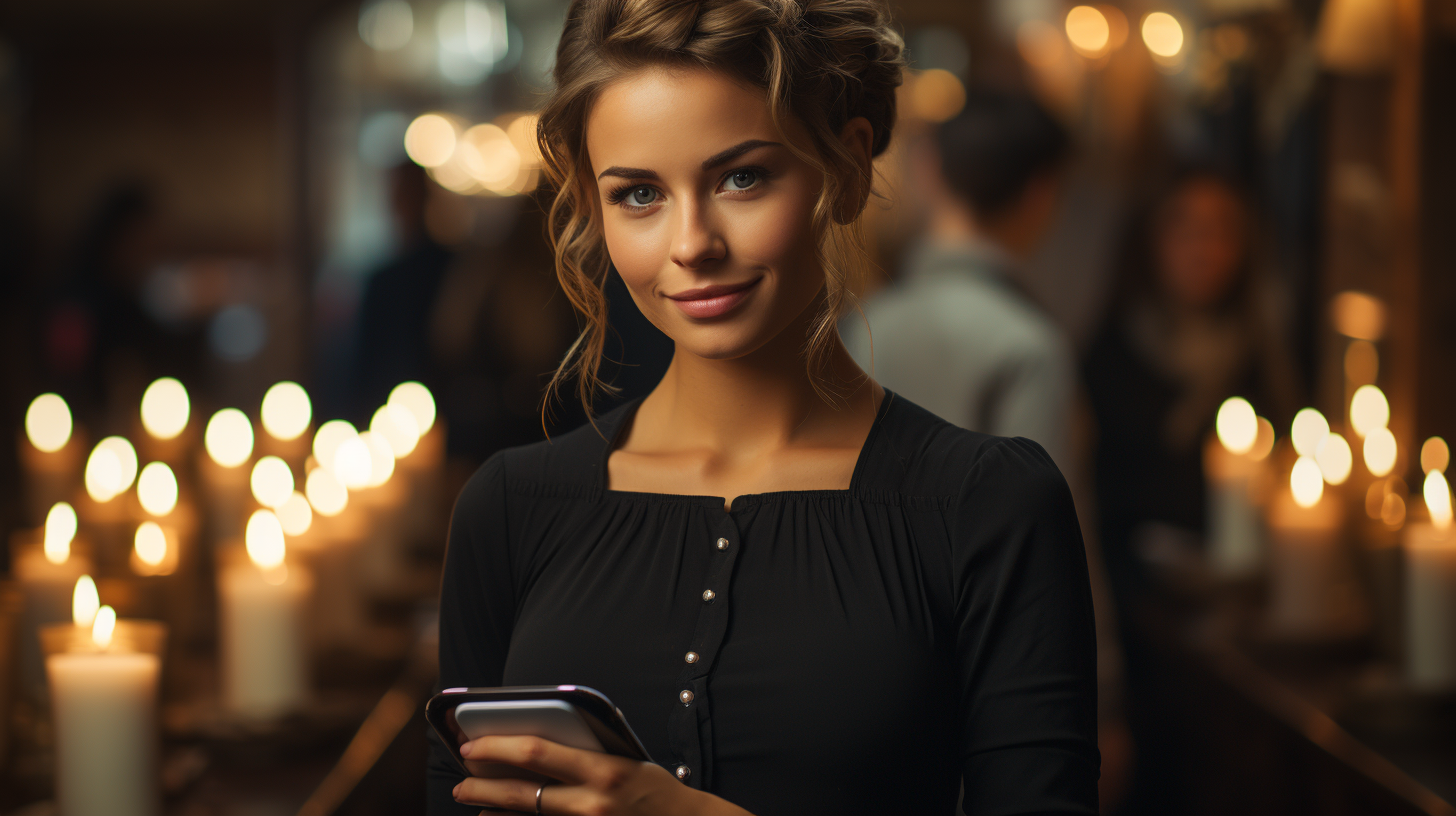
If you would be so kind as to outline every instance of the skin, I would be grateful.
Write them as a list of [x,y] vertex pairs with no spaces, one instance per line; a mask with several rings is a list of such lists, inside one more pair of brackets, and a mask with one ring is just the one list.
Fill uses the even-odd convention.
[[[586,137],[607,249],[638,307],[677,347],[663,382],[644,400],[607,466],[612,490],[719,496],[727,507],[739,495],[790,490],[847,489],[884,391],[855,364],[836,336],[825,377],[841,398],[828,402],[816,392],[801,354],[823,296],[824,272],[813,260],[816,241],[810,217],[822,185],[822,173],[794,155],[789,143],[812,149],[801,125],[790,123],[785,134],[774,127],[763,93],[715,71],[649,68],[625,76],[604,89],[588,118]],[[542,812],[584,814],[746,814],[745,810],[719,797],[687,787],[661,766],[577,749],[534,737],[483,737],[461,746],[466,762],[505,762],[560,780],[542,791]],[[457,801],[534,812],[537,782],[469,777],[455,789]],[[690,318],[668,296],[707,286],[757,280],[747,297],[720,318]],[[871,126],[863,118],[851,120],[839,136],[867,174],[871,163]],[[864,205],[869,190],[851,190],[837,209],[856,216]],[[762,143],[721,164],[704,168],[704,162],[747,143]]]
[[1239,266],[1247,250],[1247,228],[1245,211],[1237,196],[1223,184],[1215,180],[1198,178],[1188,181],[1168,200],[1162,212],[1154,245],[1159,283],[1177,305],[1188,310],[1200,310],[1212,307],[1222,299],[1236,278]]

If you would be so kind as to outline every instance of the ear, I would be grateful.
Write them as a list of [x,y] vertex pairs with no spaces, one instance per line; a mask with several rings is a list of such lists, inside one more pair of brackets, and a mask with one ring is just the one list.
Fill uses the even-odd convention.
[[854,163],[852,168],[845,168],[853,173],[853,178],[847,179],[842,189],[840,200],[835,203],[834,218],[839,224],[846,225],[854,221],[863,210],[869,198],[873,168],[873,129],[866,117],[854,117],[845,124],[839,135],[841,143]]

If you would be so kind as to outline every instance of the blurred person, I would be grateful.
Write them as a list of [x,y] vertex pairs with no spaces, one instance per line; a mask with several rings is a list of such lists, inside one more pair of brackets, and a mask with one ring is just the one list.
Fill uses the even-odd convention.
[[455,258],[455,253],[435,240],[426,226],[426,211],[433,184],[421,166],[407,161],[390,170],[390,205],[399,251],[368,277],[357,316],[350,378],[354,412],[365,420],[376,407],[387,401],[390,391],[402,381],[419,380],[438,394],[441,374],[430,353],[430,325],[446,274]]
[[863,321],[852,315],[844,322],[845,342],[857,361],[882,383],[961,427],[998,435],[1029,437],[1043,446],[1065,473],[1072,473],[1071,407],[1075,388],[1075,360],[1064,334],[1017,285],[1017,269],[1035,250],[1055,218],[1069,138],[1062,126],[1029,95],[986,89],[970,89],[963,110],[908,149],[907,188],[916,194],[907,204],[916,208],[924,229],[898,280],[865,303]]
[[1135,752],[1133,780],[1124,813],[1172,813],[1189,811],[1187,751],[1179,710],[1198,702],[1185,699],[1176,668],[1165,660],[1144,629],[1158,613],[1147,605],[1150,589],[1140,553],[1150,546],[1174,544],[1201,536],[1206,508],[1201,446],[1212,431],[1218,407],[1228,396],[1243,395],[1281,428],[1293,415],[1296,391],[1294,371],[1274,313],[1278,298],[1257,273],[1252,206],[1239,186],[1207,167],[1180,170],[1133,220],[1109,314],[1082,363],[1086,387],[1097,425],[1094,471],[1100,522],[1099,533],[1116,602],[1126,666],[1127,705]]
[[187,376],[194,362],[189,350],[197,344],[178,343],[176,332],[159,322],[145,306],[144,287],[159,258],[161,228],[158,204],[152,186],[140,181],[125,181],[112,186],[101,197],[75,244],[75,255],[42,314],[42,378],[66,397],[84,422],[102,422],[107,410],[140,398],[142,388],[153,377],[163,374]]
[[[620,706],[655,762],[639,762],[527,735],[484,736],[459,744],[465,768],[436,737],[430,763],[429,809],[435,813],[475,813],[482,805],[536,813],[952,813],[962,789],[964,812],[1097,812],[1095,641],[1086,563],[1070,493],[1051,458],[1032,440],[995,437],[958,428],[876,383],[849,357],[835,326],[852,303],[857,254],[824,250],[851,240],[894,125],[903,46],[878,0],[639,0],[575,0],[567,15],[538,134],[555,195],[551,225],[560,280],[584,327],[552,385],[570,385],[588,410],[596,393],[608,327],[603,279],[614,269],[643,315],[675,344],[672,362],[653,391],[553,440],[498,453],[479,470],[457,499],[442,584],[438,683],[446,687],[579,684],[601,690]],[[494,761],[539,773],[551,782],[477,777]]]

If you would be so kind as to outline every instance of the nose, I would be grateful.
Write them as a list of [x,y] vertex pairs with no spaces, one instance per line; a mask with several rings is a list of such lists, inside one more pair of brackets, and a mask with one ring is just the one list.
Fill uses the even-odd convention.
[[671,246],[670,259],[674,264],[687,269],[697,269],[710,262],[722,259],[726,253],[726,244],[720,231],[708,208],[695,201],[678,208],[674,234]]

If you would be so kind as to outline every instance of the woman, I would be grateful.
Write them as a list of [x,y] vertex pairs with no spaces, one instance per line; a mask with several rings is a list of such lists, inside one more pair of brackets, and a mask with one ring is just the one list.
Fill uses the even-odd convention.
[[553,228],[559,278],[587,326],[557,378],[574,377],[589,402],[604,336],[603,279],[614,267],[644,315],[675,342],[674,360],[656,390],[548,443],[505,451],[485,464],[462,492],[453,519],[441,600],[441,684],[446,687],[573,683],[600,689],[620,707],[657,763],[640,763],[527,737],[482,737],[461,747],[467,762],[504,761],[559,780],[552,785],[461,777],[437,743],[431,764],[431,808],[440,813],[490,806],[545,813],[953,813],[962,778],[967,813],[1096,812],[1094,627],[1085,562],[1071,501],[1061,476],[1038,445],[961,431],[879,387],[850,360],[833,327],[852,300],[852,226],[870,194],[871,162],[888,144],[902,49],[880,4],[865,0],[577,0],[570,9],[555,68],[556,90],[541,117],[540,142],[556,187]]

